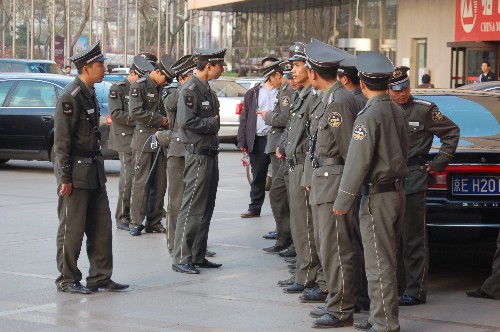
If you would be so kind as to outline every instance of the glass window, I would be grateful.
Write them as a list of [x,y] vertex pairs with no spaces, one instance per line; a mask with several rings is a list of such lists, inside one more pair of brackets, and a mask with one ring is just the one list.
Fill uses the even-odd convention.
[[482,72],[481,69],[481,64],[486,61],[489,62],[491,68],[489,69],[494,73],[496,73],[496,52],[488,50],[479,50],[468,50],[467,57],[468,55],[467,79],[468,83],[474,83]]
[[17,86],[9,105],[11,107],[55,107],[57,101],[57,97],[55,89],[53,85],[44,82],[34,81],[21,81]]
[[214,81],[209,82],[211,89],[215,92],[218,97],[244,97],[246,93],[246,89],[240,85],[235,82],[223,80],[218,80]]
[[13,62],[11,65],[11,72],[30,72],[29,68],[23,63],[19,63]]
[[4,82],[0,82],[0,106],[3,106],[4,103],[8,93],[13,83],[12,81],[2,81]]
[[10,72],[10,64],[11,63],[2,61],[1,63],[0,61],[0,72]]

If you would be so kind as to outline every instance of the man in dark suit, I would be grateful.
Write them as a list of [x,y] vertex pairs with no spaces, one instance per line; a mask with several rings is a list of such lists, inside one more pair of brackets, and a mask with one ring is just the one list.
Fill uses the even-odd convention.
[[[238,132],[238,146],[240,150],[249,154],[250,162],[252,169],[253,180],[251,184],[250,198],[251,202],[247,211],[241,214],[241,218],[247,218],[260,217],[261,209],[265,196],[265,186],[268,169],[270,162],[270,157],[265,152],[267,141],[267,135],[271,127],[266,125],[261,116],[257,116],[257,111],[266,111],[274,109],[274,105],[278,91],[266,77],[262,83],[247,91],[244,100],[244,105],[242,113],[240,117],[240,124]],[[262,60],[263,69],[265,69],[271,64],[278,61],[278,59],[268,57]],[[277,65],[274,70],[283,72],[281,68]]]

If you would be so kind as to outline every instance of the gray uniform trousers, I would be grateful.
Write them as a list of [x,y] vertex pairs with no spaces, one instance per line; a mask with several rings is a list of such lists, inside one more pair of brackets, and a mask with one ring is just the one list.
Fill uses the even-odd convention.
[[[57,267],[60,274],[56,281],[57,288],[63,289],[69,284],[78,282],[83,278],[77,264],[84,234],[86,235],[86,242],[87,254],[90,264],[89,273],[87,277],[87,287],[93,288],[107,283],[112,275],[113,263],[112,250],[111,215],[106,187],[104,186],[96,189],[83,189],[73,188],[71,195],[58,197],[58,209],[59,223],[57,237]],[[59,186],[57,192],[61,191]]]
[[354,305],[354,265],[353,263],[354,253],[351,242],[354,235],[354,226],[351,212],[341,216],[336,216],[332,209],[333,205],[331,202],[312,206],[313,218],[318,225],[318,234],[321,243],[320,250],[320,256],[326,284],[329,292],[326,305],[326,310],[340,320],[344,320],[352,316]]
[[406,195],[406,208],[402,231],[402,241],[399,248],[398,277],[398,292],[401,297],[404,294],[412,296],[421,300],[426,301],[426,297],[428,286],[428,280],[429,258],[427,235],[425,220],[426,210],[426,192],[419,192]]
[[500,231],[497,240],[497,249],[493,259],[492,268],[492,272],[491,276],[484,281],[481,288],[484,292],[498,300],[500,300]]
[[289,191],[290,213],[290,222],[293,241],[295,246],[295,250],[297,254],[296,259],[296,267],[295,282],[309,287],[315,284],[317,276],[318,270],[321,266],[319,257],[317,251],[314,235],[313,217],[309,203],[309,194],[301,184],[304,167],[302,163],[294,166],[294,170],[289,172]]
[[376,331],[400,331],[399,318],[398,320],[399,307],[397,287],[397,252],[403,225],[406,198],[404,190],[400,190],[362,196],[360,214],[361,233],[364,249],[364,253],[369,296],[371,300],[369,322]]
[[142,226],[142,223],[147,213],[146,227],[154,227],[161,224],[163,216],[164,197],[166,192],[167,183],[166,182],[166,159],[162,150],[159,150],[154,170],[152,171],[148,181],[146,180],[151,169],[157,152],[142,152],[138,150],[133,150],[133,166],[138,167],[134,172],[134,176],[131,193],[131,227],[136,226]]
[[359,215],[360,209],[360,197],[354,203],[352,209],[352,215],[354,231],[351,241],[354,252],[353,260],[354,272],[353,280],[354,284],[354,290],[355,304],[361,308],[366,306],[369,307],[370,301],[368,294],[368,287],[366,274],[362,240],[360,226],[360,219]]
[[168,192],[167,215],[168,219],[167,224],[167,244],[168,248],[173,250],[174,244],[176,225],[178,218],[179,211],[181,207],[184,188],[184,183],[183,176],[185,165],[185,158],[181,157],[169,156],[167,164]]
[[119,152],[119,157],[121,165],[120,171],[119,186],[118,201],[116,210],[115,214],[115,218],[118,227],[120,223],[130,223],[130,205],[131,191],[133,179],[133,169],[132,152]]
[[288,168],[285,162],[281,162],[275,174],[274,170],[274,166],[281,161],[273,154],[271,156],[271,161],[273,168],[273,173],[272,184],[269,192],[269,196],[272,212],[275,220],[276,226],[277,237],[275,245],[278,246],[288,246],[292,241],[292,236],[290,226],[290,210],[288,198],[289,182]]
[[204,261],[206,252],[209,228],[214,209],[219,178],[218,157],[194,154],[186,152],[185,159],[184,181],[185,187],[180,211],[178,216],[175,234],[174,259],[174,264],[201,263]]

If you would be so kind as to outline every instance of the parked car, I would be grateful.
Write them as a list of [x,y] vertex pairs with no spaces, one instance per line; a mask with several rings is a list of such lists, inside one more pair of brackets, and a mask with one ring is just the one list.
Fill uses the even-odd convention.
[[112,74],[128,75],[130,72],[130,68],[128,67],[116,67],[118,68],[113,68],[111,71]]
[[37,60],[15,59],[10,59],[4,58],[0,60],[0,73],[18,72],[33,73],[48,73],[64,75],[64,73],[60,67],[53,61],[45,60]]
[[[62,75],[44,74],[15,74],[0,74],[0,163],[4,163],[11,159],[18,160],[53,160],[54,128],[54,116],[56,103],[65,86],[75,78]],[[111,123],[108,113],[108,94],[111,84],[107,82],[102,82],[94,85],[101,112],[100,125],[100,130],[102,134],[102,139],[101,143],[105,159],[118,159],[117,151],[107,149],[109,129]]]
[[[454,90],[438,89],[420,90],[412,90],[412,94],[419,98],[434,102],[439,107],[440,111],[456,123],[460,128],[461,134],[458,148],[454,158],[448,167],[442,172],[433,173],[432,177],[435,183],[429,187],[427,198],[427,223],[428,227],[467,228],[500,228],[500,93],[484,92],[465,90]],[[438,151],[440,143],[436,137],[428,157],[430,161]]]
[[104,81],[109,82],[112,84],[115,83],[119,82],[126,78],[129,75],[121,74],[106,74],[104,77]]
[[259,84],[263,81],[263,77],[259,77],[255,76],[257,77],[239,77],[234,81],[239,84],[248,90],[254,87]]
[[472,84],[464,85],[458,88],[460,90],[470,90],[483,91],[500,92],[500,81],[492,81],[488,82],[485,82]]

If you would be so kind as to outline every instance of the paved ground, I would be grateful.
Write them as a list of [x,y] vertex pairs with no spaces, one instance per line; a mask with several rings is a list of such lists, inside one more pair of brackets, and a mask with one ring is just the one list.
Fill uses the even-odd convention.
[[[239,216],[248,202],[248,187],[240,160],[241,154],[226,146],[227,150],[220,155],[221,177],[215,211],[209,238],[209,249],[218,252],[213,261],[224,264],[219,270],[204,270],[201,275],[190,276],[173,272],[164,236],[147,234],[133,239],[127,232],[114,230],[114,280],[131,284],[129,291],[121,293],[102,293],[85,296],[57,293],[54,283],[57,273],[55,262],[55,239],[57,227],[55,180],[50,162],[11,162],[0,167],[0,331],[74,331],[81,330],[104,331],[300,331],[311,329],[308,313],[312,305],[298,303],[296,295],[283,294],[275,281],[289,277],[284,261],[275,255],[264,253],[260,248],[273,244],[260,236],[273,228],[273,218],[267,201],[261,218],[243,221]],[[436,244],[432,245],[431,288],[427,305],[400,309],[402,331],[500,331],[500,301],[472,299],[464,295],[465,290],[477,288],[489,272],[494,239],[485,243],[466,245]],[[108,189],[113,213],[117,198],[118,161],[107,161]],[[89,266],[83,247],[79,265],[85,277]],[[355,315],[355,321],[366,320],[366,314]]]

